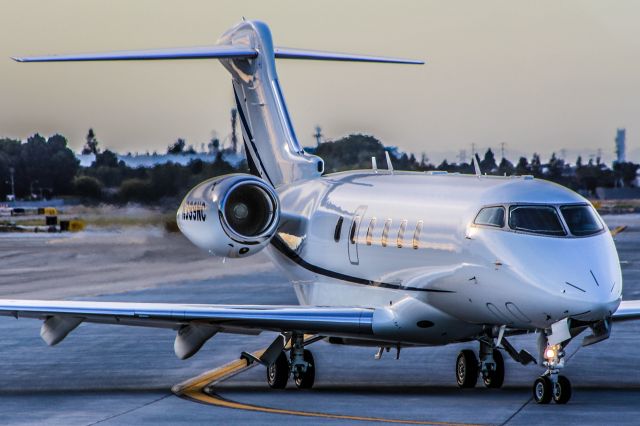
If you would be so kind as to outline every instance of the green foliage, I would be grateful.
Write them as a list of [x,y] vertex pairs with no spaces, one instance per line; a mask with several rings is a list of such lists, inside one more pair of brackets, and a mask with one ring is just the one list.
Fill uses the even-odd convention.
[[175,143],[169,146],[167,150],[167,154],[180,154],[184,153],[184,149],[186,145],[186,141],[184,139],[180,138],[178,139],[177,139]]
[[[348,170],[359,169],[370,169],[372,165],[371,157],[375,157],[379,168],[386,168],[385,146],[377,139],[373,136],[360,134],[352,134],[335,141],[331,141],[320,144],[313,152],[325,160],[325,172],[329,173]],[[413,154],[409,155],[402,153],[398,159],[391,155],[394,168],[404,170],[425,170],[434,169],[433,165],[429,164],[425,154],[419,163]]]
[[79,170],[79,163],[74,154],[67,146],[67,139],[58,134],[52,136],[46,139],[37,133],[27,139],[26,143],[9,139],[0,139],[0,195],[3,199],[10,191],[10,186],[7,182],[10,177],[10,168],[14,169],[16,196],[21,197],[29,196],[31,192],[41,192],[49,194],[70,194],[73,189],[73,180]]
[[118,162],[117,155],[113,152],[109,150],[105,150],[104,152],[96,154],[94,163],[91,165],[97,167],[118,167]]
[[97,200],[101,199],[102,193],[102,186],[101,182],[97,179],[93,177],[89,176],[79,176],[74,179],[74,186],[75,194],[85,199],[90,199]]
[[149,202],[153,200],[152,192],[153,188],[152,181],[134,178],[132,179],[128,179],[123,181],[118,191],[120,199],[123,201],[135,200],[143,202]]
[[[95,155],[95,160],[90,167],[80,167],[64,136],[56,134],[46,139],[35,133],[24,142],[5,138],[0,140],[0,200],[11,192],[9,181],[12,169],[15,179],[16,195],[20,198],[28,197],[32,192],[50,195],[75,195],[87,200],[121,203],[131,202],[176,204],[190,188],[202,181],[215,176],[236,172],[248,172],[245,164],[235,168],[223,160],[220,149],[212,163],[196,159],[184,166],[174,163],[157,164],[151,167],[131,168],[117,158],[117,154],[109,150],[100,153],[94,131],[90,129],[85,148]],[[543,164],[538,154],[534,154],[530,161],[522,156],[515,165],[504,157],[497,165],[494,153],[487,149],[480,165],[483,173],[501,175],[533,175],[556,182],[576,190],[593,193],[596,187],[634,186],[639,165],[632,163],[616,163],[611,170],[603,162],[590,160],[586,166],[579,157],[573,167],[553,154],[548,163]],[[423,171],[436,169],[423,152],[418,161],[413,154],[403,153],[392,147],[386,147],[372,135],[353,134],[334,141],[323,142],[311,151],[324,159],[326,173],[357,169],[371,169],[371,157],[375,157],[379,168],[386,168],[385,151],[389,152],[395,170]],[[444,160],[437,169],[451,172],[466,173],[475,173],[472,163],[455,164]],[[182,138],[168,148],[172,153],[184,153],[192,150]],[[219,140],[212,140],[211,148],[219,148]]]
[[86,137],[86,142],[84,148],[83,146],[82,154],[86,155],[91,154],[97,155],[99,152],[98,141],[92,128],[90,128]]

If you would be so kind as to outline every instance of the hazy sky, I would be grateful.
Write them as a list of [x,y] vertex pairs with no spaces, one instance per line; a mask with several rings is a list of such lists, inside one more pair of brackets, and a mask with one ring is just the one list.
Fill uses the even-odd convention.
[[640,146],[640,1],[418,1],[414,2],[352,1],[161,1],[157,0],[63,1],[2,0],[0,7],[0,135],[23,138],[35,132],[66,134],[73,149],[80,150],[88,128],[93,126],[102,146],[123,151],[163,150],[179,136],[198,146],[210,139],[214,129],[222,139],[229,133],[229,110],[232,106],[230,77],[217,60],[107,63],[19,64],[8,59],[13,55],[83,52],[214,44],[220,34],[244,17],[264,20],[270,25],[276,45],[426,59],[426,66],[413,66],[294,61],[278,61],[278,72],[297,133],[303,145],[312,145],[314,126],[319,123],[328,139],[354,132],[372,133],[388,144],[437,159],[445,152],[470,151],[471,142],[482,148],[507,142],[507,153],[548,152],[562,148],[585,152],[602,147],[605,154],[612,152],[616,126],[626,126],[629,151]]

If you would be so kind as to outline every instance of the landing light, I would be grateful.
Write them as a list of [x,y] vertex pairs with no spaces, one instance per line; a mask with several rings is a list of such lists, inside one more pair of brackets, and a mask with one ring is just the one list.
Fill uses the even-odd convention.
[[545,352],[545,358],[548,360],[554,359],[556,356],[556,350],[553,348],[547,348]]

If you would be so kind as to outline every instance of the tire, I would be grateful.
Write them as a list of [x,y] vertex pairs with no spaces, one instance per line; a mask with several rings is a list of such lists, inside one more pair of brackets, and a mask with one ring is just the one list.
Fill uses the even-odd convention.
[[560,404],[566,404],[570,399],[572,394],[572,390],[570,381],[564,376],[560,375],[556,384],[553,390],[553,399],[555,403]]
[[314,358],[310,350],[304,350],[304,356],[303,354],[304,361],[308,363],[306,371],[304,372],[295,373],[295,383],[298,389],[308,389],[312,388],[315,380],[315,369]]
[[289,377],[290,372],[289,369],[289,362],[286,355],[284,351],[280,353],[280,354],[274,363],[267,368],[267,381],[269,385],[272,389],[283,389],[286,387]]
[[489,371],[483,379],[484,385],[488,388],[501,388],[504,382],[505,367],[504,363],[504,359],[500,351],[494,348],[493,353],[493,357],[495,364],[494,370]]
[[478,377],[478,361],[473,350],[462,350],[457,357],[456,366],[456,377],[457,383],[460,388],[472,388],[476,385]]
[[552,400],[553,386],[551,380],[546,376],[540,376],[535,380],[533,387],[533,397],[536,403],[541,404],[547,404]]

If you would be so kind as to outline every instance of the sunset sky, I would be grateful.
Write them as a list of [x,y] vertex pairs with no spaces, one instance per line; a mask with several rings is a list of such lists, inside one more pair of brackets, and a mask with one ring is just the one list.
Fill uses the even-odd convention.
[[386,143],[414,153],[426,152],[433,160],[455,156],[461,148],[470,151],[472,142],[481,150],[506,142],[508,157],[537,151],[546,155],[564,148],[572,154],[602,148],[605,158],[612,155],[616,127],[626,127],[628,149],[633,153],[640,145],[640,2],[634,1],[417,1],[413,2],[351,1],[201,1],[117,0],[103,1],[71,0],[50,2],[25,0],[1,2],[0,11],[0,136],[24,138],[35,132],[47,135],[58,131],[68,137],[73,150],[80,150],[88,127],[93,127],[102,146],[120,151],[162,151],[179,136],[196,146],[209,141],[215,131],[222,140],[229,132],[229,110],[233,105],[229,75],[216,60],[45,64],[17,64],[9,56],[187,46],[214,44],[221,33],[245,17],[269,23],[276,45],[304,48],[409,57],[428,61],[422,66],[292,61],[278,61],[278,73],[301,144],[314,145],[313,130],[318,123],[329,140],[354,132],[372,133]]

